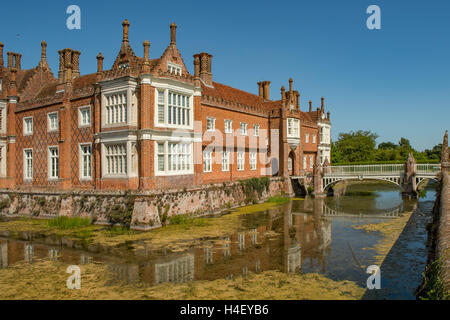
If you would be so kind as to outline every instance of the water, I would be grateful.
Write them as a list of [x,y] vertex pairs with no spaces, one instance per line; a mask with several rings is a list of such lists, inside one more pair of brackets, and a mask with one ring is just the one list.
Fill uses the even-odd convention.
[[[382,183],[351,186],[347,191],[351,195],[321,200],[317,199],[294,200],[262,212],[240,216],[238,232],[224,237],[200,239],[187,249],[173,250],[177,245],[154,250],[144,242],[129,243],[111,249],[97,245],[89,245],[58,237],[45,237],[32,233],[22,232],[16,239],[0,238],[0,268],[7,268],[21,261],[32,263],[37,259],[54,259],[68,264],[82,264],[100,262],[107,264],[117,280],[151,286],[166,282],[180,282],[204,280],[228,279],[253,272],[257,273],[269,270],[278,270],[289,274],[314,272],[323,274],[334,280],[350,280],[365,288],[368,275],[364,268],[374,263],[375,251],[371,249],[381,238],[381,234],[355,230],[353,226],[383,221],[400,216],[417,205],[417,200],[402,199],[399,190]],[[430,214],[435,194],[431,189],[424,198],[418,201],[418,207],[399,240],[389,254],[382,266],[382,290],[366,293],[365,299],[414,299],[414,290],[420,283],[426,260],[426,224],[432,219]]]

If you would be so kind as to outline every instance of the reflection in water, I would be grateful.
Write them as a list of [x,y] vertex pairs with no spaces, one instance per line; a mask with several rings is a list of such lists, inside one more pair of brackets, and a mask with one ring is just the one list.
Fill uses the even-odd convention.
[[[194,245],[183,252],[172,252],[168,249],[154,251],[149,244],[136,242],[134,246],[101,253],[101,248],[94,246],[82,249],[79,243],[62,238],[34,238],[33,234],[23,234],[19,237],[28,241],[12,240],[0,240],[0,267],[5,268],[20,261],[32,262],[38,258],[49,258],[72,264],[85,264],[97,261],[107,264],[117,280],[133,283],[140,282],[151,285],[169,282],[178,283],[195,280],[230,279],[253,272],[257,273],[269,270],[278,270],[288,273],[320,272],[335,280],[352,280],[364,287],[367,276],[360,266],[373,264],[374,251],[364,249],[373,246],[381,236],[353,229],[354,224],[364,224],[397,217],[414,206],[416,201],[402,200],[397,190],[379,192],[375,197],[354,196],[337,198],[294,200],[259,213],[241,216],[241,225],[238,232],[219,238],[203,239],[200,245]],[[389,207],[382,205],[384,199],[393,206]]]

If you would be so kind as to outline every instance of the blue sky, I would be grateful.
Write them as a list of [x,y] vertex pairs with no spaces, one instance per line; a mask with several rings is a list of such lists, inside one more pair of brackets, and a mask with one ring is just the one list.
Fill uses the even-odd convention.
[[[5,44],[5,51],[21,52],[23,69],[33,67],[39,62],[41,41],[46,39],[48,62],[55,73],[58,69],[58,50],[68,47],[82,51],[80,66],[82,74],[96,72],[96,55],[101,51],[105,58],[105,69],[111,66],[120,47],[122,36],[122,22],[126,17],[130,22],[130,42],[137,54],[143,56],[142,42],[147,39],[151,42],[150,58],[159,57],[169,43],[169,24],[174,20],[178,26],[177,43],[189,70],[193,73],[192,54],[205,51],[213,55],[213,76],[216,81],[257,94],[257,81],[271,80],[270,94],[273,99],[280,99],[280,86],[287,87],[289,77],[294,78],[294,87],[301,93],[301,106],[306,110],[310,98],[317,107],[323,95],[326,100],[326,106],[331,112],[334,140],[338,133],[361,129],[375,131],[380,137],[377,142],[388,141],[398,142],[401,136],[410,139],[414,147],[421,150],[442,142],[443,131],[450,128],[450,24],[448,17],[450,10],[450,1],[444,0],[427,1],[423,0],[371,0],[261,1],[133,1],[61,1],[9,1],[2,4],[2,18],[0,22],[0,41]],[[81,9],[81,30],[67,30],[66,25],[66,7],[76,3]],[[366,26],[366,8],[374,3],[381,8],[381,30],[368,30]]]

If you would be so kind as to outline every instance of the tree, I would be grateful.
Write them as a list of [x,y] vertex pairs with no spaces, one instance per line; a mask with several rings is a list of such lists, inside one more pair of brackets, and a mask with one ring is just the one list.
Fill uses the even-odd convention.
[[378,145],[378,149],[383,150],[395,149],[399,146],[392,142],[383,142]]
[[334,151],[337,152],[340,157],[342,162],[355,162],[370,161],[374,160],[375,146],[378,135],[369,131],[359,130],[355,132],[351,131],[350,133],[340,133],[337,142],[336,140]]

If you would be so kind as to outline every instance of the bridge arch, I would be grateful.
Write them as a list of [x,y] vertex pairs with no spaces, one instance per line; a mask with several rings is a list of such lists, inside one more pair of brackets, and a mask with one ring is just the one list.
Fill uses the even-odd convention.
[[393,184],[394,184],[400,188],[398,189],[402,189],[402,179],[399,177],[328,177],[330,178],[324,177],[323,180],[323,188],[326,193],[332,186],[333,186],[340,182],[347,181],[369,181],[374,180],[387,182]]

